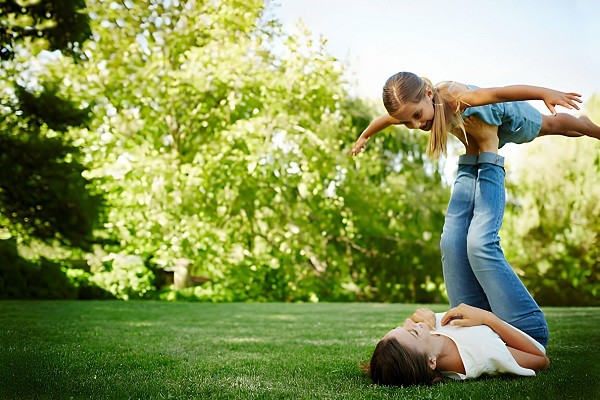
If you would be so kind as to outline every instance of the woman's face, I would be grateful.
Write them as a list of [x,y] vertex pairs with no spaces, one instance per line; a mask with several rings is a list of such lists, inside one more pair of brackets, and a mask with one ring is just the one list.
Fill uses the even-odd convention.
[[420,129],[424,131],[430,131],[433,125],[434,111],[432,100],[433,94],[428,87],[425,95],[420,102],[416,103],[410,102],[402,105],[398,111],[390,115],[398,120],[400,124],[404,125],[411,129]]
[[428,327],[425,323],[422,322],[416,323],[410,319],[406,319],[403,325],[396,328],[388,332],[385,336],[385,338],[393,337],[402,345],[407,348],[409,348],[421,354],[430,354],[432,347],[432,336]]

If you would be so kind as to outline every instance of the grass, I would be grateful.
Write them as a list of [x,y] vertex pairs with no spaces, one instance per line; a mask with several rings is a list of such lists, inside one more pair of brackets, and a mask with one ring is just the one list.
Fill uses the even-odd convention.
[[[359,365],[368,360],[377,340],[415,309],[416,305],[351,303],[289,304],[212,304],[155,302],[77,301],[0,301],[0,397],[11,399],[331,399],[593,399],[600,393],[599,378],[600,308],[545,308],[552,335],[548,351],[553,366],[534,378],[498,377],[462,382],[450,382],[435,387],[389,388],[372,385],[359,369]],[[445,306],[431,306],[435,311],[443,311]]]

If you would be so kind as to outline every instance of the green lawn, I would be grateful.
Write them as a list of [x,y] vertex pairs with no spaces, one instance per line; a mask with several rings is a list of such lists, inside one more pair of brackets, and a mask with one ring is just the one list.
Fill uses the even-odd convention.
[[[409,314],[417,306],[400,304],[327,303],[315,304],[220,304],[95,301],[57,301],[24,302],[0,301],[0,397],[14,399],[88,399],[167,399],[172,398],[217,399],[354,399],[365,398],[438,399],[599,399],[600,357],[600,308],[545,308],[552,333],[548,352],[553,365],[533,378],[488,378],[464,382],[451,382],[431,388],[386,388],[372,385],[359,369],[359,365],[368,360],[377,340]],[[444,306],[431,307],[443,312]]]

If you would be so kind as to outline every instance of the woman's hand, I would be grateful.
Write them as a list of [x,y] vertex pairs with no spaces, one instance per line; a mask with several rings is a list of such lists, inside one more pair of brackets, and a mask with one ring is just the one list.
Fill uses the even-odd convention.
[[447,311],[441,320],[441,325],[464,326],[468,326],[487,325],[491,312],[475,307],[467,305],[463,303],[458,306]]
[[436,325],[435,313],[431,310],[424,308],[418,308],[409,318],[416,323],[422,322],[426,323],[430,330],[434,330]]
[[570,93],[566,93],[550,89],[546,89],[542,96],[542,99],[552,115],[556,115],[556,111],[554,106],[559,105],[568,109],[574,109],[578,110],[580,109],[577,103],[582,103],[581,96],[580,94],[571,92]]

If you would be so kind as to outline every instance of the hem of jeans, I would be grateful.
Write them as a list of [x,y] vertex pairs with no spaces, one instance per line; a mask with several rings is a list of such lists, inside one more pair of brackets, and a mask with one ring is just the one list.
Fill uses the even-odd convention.
[[478,157],[478,155],[472,154],[465,154],[458,157],[458,164],[461,165],[477,165]]
[[504,157],[492,152],[481,152],[477,158],[477,164],[491,164],[496,165],[502,167],[504,167],[504,163],[505,159]]

